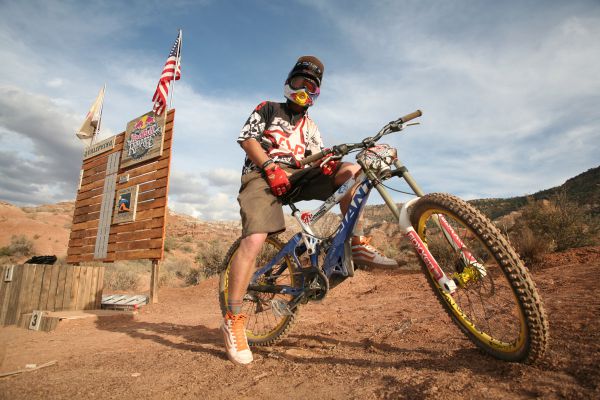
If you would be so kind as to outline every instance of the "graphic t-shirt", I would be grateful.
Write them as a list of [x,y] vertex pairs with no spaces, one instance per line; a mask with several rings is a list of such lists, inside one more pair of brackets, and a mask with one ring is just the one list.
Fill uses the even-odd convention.
[[[257,140],[271,159],[286,164],[295,165],[294,159],[300,160],[309,155],[322,150],[323,145],[320,133],[316,124],[310,119],[306,113],[301,114],[293,113],[286,103],[267,102],[265,101],[257,106],[244,125],[237,140],[240,144],[244,141],[251,138]],[[246,155],[242,175],[259,169]]]

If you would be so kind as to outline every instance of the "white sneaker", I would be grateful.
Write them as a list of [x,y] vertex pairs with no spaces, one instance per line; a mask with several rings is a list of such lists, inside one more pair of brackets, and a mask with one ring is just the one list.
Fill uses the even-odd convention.
[[370,246],[371,237],[359,236],[354,236],[352,239],[352,251],[354,263],[358,265],[365,265],[371,267],[383,267],[387,268],[398,267],[397,261],[386,257],[371,245]]
[[253,361],[253,357],[248,345],[245,329],[245,322],[247,318],[245,314],[240,314],[234,315],[229,312],[227,312],[221,329],[223,333],[227,355],[230,361],[236,364],[243,365],[251,363]]

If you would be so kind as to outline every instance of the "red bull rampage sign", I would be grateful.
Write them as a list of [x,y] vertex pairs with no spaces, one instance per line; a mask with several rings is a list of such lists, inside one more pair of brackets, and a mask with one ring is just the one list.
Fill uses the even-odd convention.
[[121,160],[121,168],[123,168],[146,161],[152,158],[162,156],[163,147],[165,122],[165,113],[159,117],[155,116],[153,112],[149,112],[133,120],[128,123],[125,134],[123,152]]

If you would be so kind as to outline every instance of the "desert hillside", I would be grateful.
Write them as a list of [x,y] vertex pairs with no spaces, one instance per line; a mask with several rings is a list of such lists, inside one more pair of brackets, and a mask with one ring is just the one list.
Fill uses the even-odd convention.
[[[568,180],[562,185],[525,196],[503,199],[483,199],[470,202],[490,217],[511,240],[529,266],[539,262],[544,254],[576,247],[599,244],[600,226],[600,167],[596,167]],[[169,211],[161,282],[163,286],[184,286],[196,284],[215,273],[228,248],[240,234],[240,223],[231,221],[209,222]],[[72,201],[33,207],[19,207],[0,201],[0,262],[22,262],[34,255],[55,255],[61,260],[65,259],[74,205]],[[396,259],[402,269],[414,269],[416,261],[407,243],[402,239],[398,227],[390,213],[383,204],[366,207],[363,217],[364,232],[373,237],[373,243],[389,257]],[[106,276],[108,287],[114,289],[146,289],[148,284],[149,261],[127,262],[118,262],[110,266]],[[316,231],[322,234],[330,233],[339,221],[339,215],[331,213],[320,221]],[[288,215],[287,220],[288,230],[283,236],[287,236],[298,230],[296,222]]]

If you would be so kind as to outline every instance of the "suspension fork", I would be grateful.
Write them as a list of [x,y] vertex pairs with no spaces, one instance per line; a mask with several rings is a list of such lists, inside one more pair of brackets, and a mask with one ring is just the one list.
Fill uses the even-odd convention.
[[[476,259],[468,249],[467,251],[465,244],[448,223],[443,215],[433,214],[432,218],[434,222],[443,233],[446,239],[456,252],[460,252],[462,260],[465,266],[470,265],[476,268],[482,276],[486,276],[487,274],[484,266],[476,260]],[[426,195],[416,182],[408,170],[399,159],[394,160],[394,165],[397,170],[401,171],[401,176],[418,197]]]

